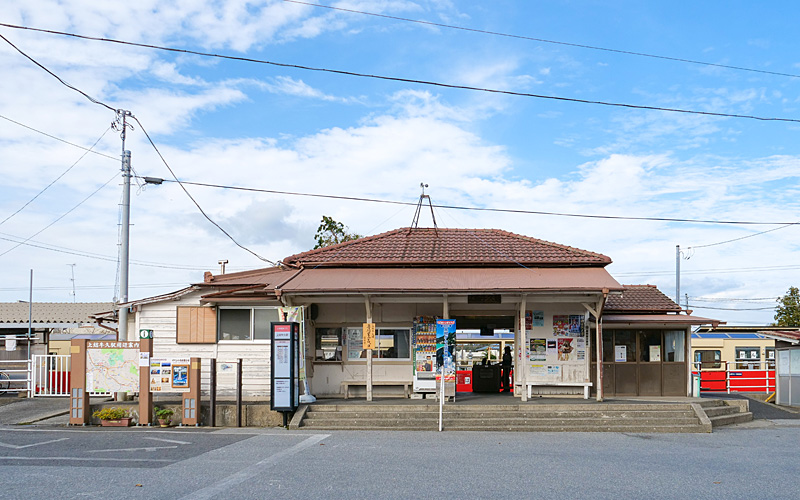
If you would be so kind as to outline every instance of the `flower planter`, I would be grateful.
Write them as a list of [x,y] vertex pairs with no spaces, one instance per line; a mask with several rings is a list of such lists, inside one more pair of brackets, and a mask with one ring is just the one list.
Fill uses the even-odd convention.
[[158,419],[158,420],[160,427],[169,427],[171,423],[171,420],[167,419]]
[[127,418],[123,418],[112,420],[101,420],[101,426],[118,426],[125,427],[129,426],[132,419],[129,417],[125,417]]

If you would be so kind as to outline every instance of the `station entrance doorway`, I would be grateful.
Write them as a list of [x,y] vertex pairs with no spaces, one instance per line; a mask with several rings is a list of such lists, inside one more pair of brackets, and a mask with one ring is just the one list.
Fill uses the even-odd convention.
[[[514,352],[515,330],[515,316],[455,316],[456,324],[456,344],[454,358],[456,369],[456,393],[496,394],[502,391],[502,358],[507,346]],[[509,389],[508,393],[513,393],[513,367],[506,385]]]

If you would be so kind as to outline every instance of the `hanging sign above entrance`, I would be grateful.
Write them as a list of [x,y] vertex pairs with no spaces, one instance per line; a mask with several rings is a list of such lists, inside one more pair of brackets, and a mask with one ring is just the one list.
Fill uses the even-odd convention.
[[501,295],[497,294],[485,294],[483,295],[468,295],[468,304],[501,304]]

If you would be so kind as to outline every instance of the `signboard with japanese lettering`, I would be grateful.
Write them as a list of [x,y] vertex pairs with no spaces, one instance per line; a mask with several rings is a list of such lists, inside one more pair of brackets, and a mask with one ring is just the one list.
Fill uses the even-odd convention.
[[139,371],[140,367],[139,342],[101,341],[92,341],[86,343],[86,391],[102,393],[125,392],[139,392]]
[[188,370],[190,362],[190,358],[150,358],[149,371],[150,369],[149,379],[150,391],[154,393],[172,393],[188,392],[190,388],[188,378]]
[[375,349],[376,324],[372,323],[363,323],[363,342],[362,349]]

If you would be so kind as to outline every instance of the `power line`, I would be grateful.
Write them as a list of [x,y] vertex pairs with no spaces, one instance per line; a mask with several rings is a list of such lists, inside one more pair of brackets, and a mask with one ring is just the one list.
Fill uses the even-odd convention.
[[[131,114],[130,116],[138,123],[148,140],[164,164],[182,188],[185,193],[195,205],[204,217],[221,231],[232,241],[238,246],[260,259],[273,265],[277,265],[276,263],[261,256],[252,250],[242,245],[224,229],[207,215],[206,213],[177,177],[137,117]],[[122,110],[115,109],[107,104],[92,97],[78,88],[71,85],[27,54],[12,43],[6,38],[0,34],[0,37],[26,58],[55,78],[65,86],[79,93],[92,102],[115,112],[115,115],[119,115]],[[3,253],[0,253],[0,257],[21,245],[21,243]],[[35,233],[32,237],[40,233]],[[53,222],[57,222],[60,218]]]
[[800,224],[800,222],[796,222],[792,223],[786,224],[783,226],[740,237],[719,242],[697,246],[693,246],[687,247],[687,250],[694,250],[694,249],[710,247],[729,243],[761,235],[782,229],[795,225]]
[[178,178],[161,153],[137,117],[133,116],[132,117],[139,125],[142,131],[174,179],[180,186],[184,192],[190,199],[204,217],[230,239],[236,245],[261,260],[276,266],[277,263],[263,257],[249,248],[241,244],[231,235],[216,222],[208,216],[204,210],[183,184]]
[[68,83],[44,66],[21,50],[15,45],[1,34],[0,37],[1,38],[23,56],[55,78],[65,86],[79,93],[92,102],[107,108],[112,111],[116,112],[117,110],[102,102],[92,97],[86,93]]
[[108,158],[117,162],[119,161],[119,159],[104,153],[96,151],[74,143],[68,141],[50,134],[34,128],[24,124],[2,115],[0,115],[0,118],[4,119],[10,122],[35,132],[61,142],[100,156]]
[[59,180],[77,165],[97,144],[103,138],[110,128],[109,126],[90,148],[85,151],[74,163],[40,191],[31,199],[13,213],[1,221],[0,222],[0,226],[19,213]]
[[[800,265],[785,265],[783,266],[773,266],[761,267],[739,268],[719,269],[682,271],[682,274],[700,274],[698,275],[725,273],[723,274],[742,272],[771,271],[780,271],[800,269]],[[614,273],[614,276],[675,276],[675,271],[643,271],[641,272],[630,272]]]
[[[434,208],[521,214],[600,219],[669,222],[716,224],[739,225],[780,225],[785,224],[792,225],[797,223],[790,223],[774,221],[727,221],[700,219],[653,217],[620,216],[566,213],[512,209],[432,204]],[[179,182],[183,184],[214,188],[263,193],[354,201],[411,206],[416,206],[417,202],[409,202],[371,198],[312,193],[297,192],[266,189],[187,181],[178,181],[167,179],[154,179],[165,182]],[[148,177],[140,177],[145,180],[154,178]]]
[[[17,243],[34,248],[93,259],[111,262],[116,262],[118,258],[68,248],[45,244],[37,242],[33,243],[22,238],[0,232],[6,236],[0,236],[0,240]],[[195,271],[203,271],[208,269],[208,267],[194,266],[185,266],[161,263],[131,260],[131,264],[140,266],[180,270]]]
[[750,308],[727,308],[707,306],[702,306],[691,304],[688,307],[696,309],[723,310],[728,311],[752,311],[769,310],[773,310],[776,308],[774,307]]
[[[719,117],[796,123],[800,123],[800,119],[772,117],[714,112],[621,103],[528,93],[461,85],[407,78],[362,73],[351,71],[340,70],[277,62],[252,58],[217,54],[185,49],[133,42],[116,39],[89,36],[66,32],[28,27],[4,23],[0,23],[1,26],[17,29],[27,30],[59,35],[94,41],[98,41],[192,55],[268,65],[279,67],[365,78],[438,87],[459,90],[465,90],[523,97],[625,108]],[[76,90],[94,102],[93,98],[81,91]],[[69,87],[74,88],[56,77],[63,83]],[[0,36],[9,43],[7,39]],[[110,109],[108,105],[102,104]]]
[[438,27],[477,33],[558,45],[616,53],[685,63],[743,71],[796,78],[800,78],[800,75],[715,63],[632,51],[545,39],[472,28],[388,15],[313,3],[296,0],[282,0],[285,2],[322,8],[338,11],[353,13]]
[[17,248],[55,224],[75,210],[92,197],[116,178],[116,173],[111,178],[81,201],[76,205],[54,220],[49,224],[21,242],[18,243],[14,246],[0,254],[0,258]]

